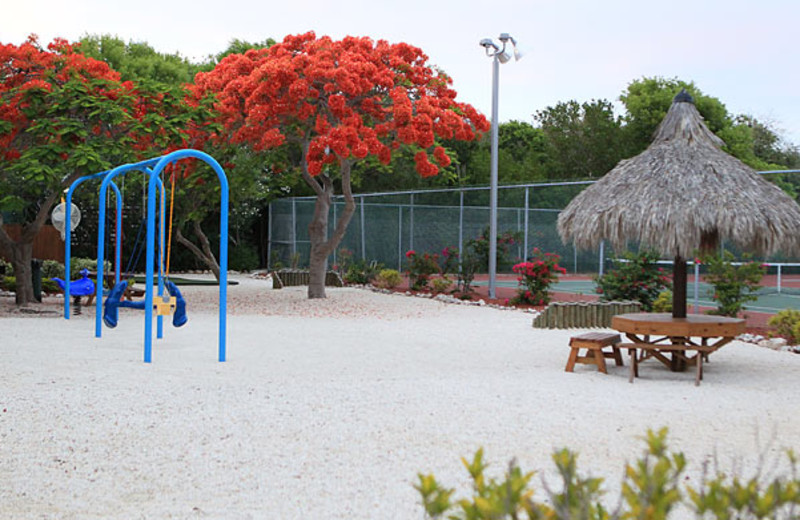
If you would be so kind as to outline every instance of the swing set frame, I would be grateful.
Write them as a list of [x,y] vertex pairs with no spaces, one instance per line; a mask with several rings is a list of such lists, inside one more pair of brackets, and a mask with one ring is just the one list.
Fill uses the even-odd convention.
[[[115,177],[135,171],[143,172],[148,177],[147,208],[146,259],[144,346],[144,363],[152,362],[152,328],[154,301],[154,281],[158,284],[157,295],[160,300],[164,294],[164,282],[163,261],[159,261],[157,274],[155,268],[156,228],[156,192],[160,193],[159,226],[159,251],[163,259],[165,220],[164,186],[160,176],[166,167],[183,159],[192,158],[203,161],[214,170],[220,183],[220,238],[219,261],[220,268],[219,289],[219,321],[218,362],[226,362],[228,231],[229,189],[226,174],[217,161],[206,153],[192,149],[183,149],[137,163],[121,165],[109,170],[82,177],[73,182],[66,194],[66,204],[65,227],[69,231],[71,222],[71,205],[73,193],[83,183],[91,179],[100,179],[97,251],[97,272],[96,284],[98,296],[102,296],[102,282],[104,278],[106,201],[108,189],[110,185],[116,196],[116,264],[115,283],[120,283],[121,265],[121,235],[122,199],[120,191],[113,181]],[[97,297],[96,305],[95,337],[100,338],[102,334],[102,297]],[[71,233],[67,231],[65,239],[65,272],[70,273],[71,247]],[[64,319],[70,319],[70,281],[67,275],[65,284]],[[157,339],[163,338],[163,315],[157,313]]]

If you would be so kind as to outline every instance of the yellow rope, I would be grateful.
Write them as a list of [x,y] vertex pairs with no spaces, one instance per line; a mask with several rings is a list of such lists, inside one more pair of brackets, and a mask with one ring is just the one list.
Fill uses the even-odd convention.
[[170,201],[169,222],[169,226],[167,242],[167,257],[165,277],[168,277],[170,269],[171,249],[171,245],[173,221],[174,200],[175,190],[175,186],[177,179],[176,173],[177,165],[173,165],[173,170],[171,178],[171,192]]

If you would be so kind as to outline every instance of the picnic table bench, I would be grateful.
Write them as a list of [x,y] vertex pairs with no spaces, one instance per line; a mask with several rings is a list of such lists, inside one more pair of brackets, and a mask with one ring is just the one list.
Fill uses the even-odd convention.
[[[620,335],[615,333],[593,332],[589,332],[577,336],[573,336],[570,340],[570,346],[571,350],[565,370],[568,372],[573,372],[576,363],[597,365],[598,370],[602,373],[607,374],[605,358],[613,358],[617,366],[624,366],[618,345],[621,341]],[[586,351],[584,354],[580,354],[582,349]]]

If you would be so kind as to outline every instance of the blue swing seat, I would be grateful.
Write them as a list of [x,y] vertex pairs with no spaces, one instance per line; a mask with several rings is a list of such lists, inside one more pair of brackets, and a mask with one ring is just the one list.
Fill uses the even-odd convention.
[[[145,306],[145,301],[126,301],[122,299],[128,284],[128,281],[119,281],[110,292],[104,304],[103,322],[110,328],[116,328],[118,321],[118,307],[132,308],[144,310]],[[188,318],[186,308],[186,302],[176,285],[170,281],[166,281],[167,288],[170,295],[176,297],[176,308],[174,313],[172,322],[174,327],[180,327],[184,325],[188,322]]]

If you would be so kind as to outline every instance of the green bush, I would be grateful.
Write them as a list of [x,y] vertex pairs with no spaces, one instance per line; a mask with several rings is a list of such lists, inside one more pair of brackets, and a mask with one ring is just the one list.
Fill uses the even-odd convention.
[[349,264],[343,278],[346,283],[351,284],[360,284],[364,285],[369,284],[375,279],[384,265],[373,260],[368,262],[366,260],[360,259]]
[[51,260],[44,260],[42,264],[41,270],[42,278],[47,279],[56,277],[64,279],[65,265],[57,261]]
[[0,288],[6,291],[15,292],[16,288],[16,278],[13,276],[4,276],[0,278]]
[[382,269],[375,278],[374,283],[377,287],[387,289],[392,289],[398,286],[403,282],[403,278],[399,271],[392,269]]
[[445,292],[450,288],[452,284],[451,280],[448,277],[444,276],[440,278],[435,278],[431,280],[432,290],[435,293],[441,293]]
[[712,297],[717,303],[717,309],[710,312],[714,314],[735,317],[745,308],[744,304],[749,301],[755,301],[758,297],[756,292],[760,286],[760,282],[767,269],[759,263],[751,261],[749,255],[743,255],[743,262],[739,265],[733,265],[734,255],[728,251],[724,251],[722,255],[709,255],[702,259],[707,268],[706,281],[715,288]]
[[768,322],[768,326],[772,327],[776,330],[771,331],[771,335],[776,335],[786,338],[788,343],[794,345],[800,343],[800,311],[792,309],[786,309],[781,311],[777,314],[769,318]]
[[[72,258],[70,264],[70,273],[71,271],[70,280],[80,278],[80,271],[84,268],[93,273],[97,271],[97,259],[91,258],[82,258],[78,257],[76,258]],[[108,259],[104,263],[104,272],[110,272],[112,268],[112,264]]]
[[637,254],[629,253],[622,254],[622,259],[614,261],[614,269],[600,277],[595,278],[597,285],[597,292],[601,295],[600,300],[605,301],[631,300],[640,302],[644,311],[652,311],[653,303],[662,290],[671,288],[670,279],[656,263],[659,258],[655,252],[649,251],[644,251]]
[[430,277],[434,274],[440,273],[439,258],[439,254],[431,254],[426,252],[421,254],[413,250],[408,250],[406,255],[408,266],[408,272],[410,288],[418,291],[428,289]]
[[672,312],[673,293],[669,290],[666,290],[659,293],[658,296],[654,302],[652,310],[657,313],[668,313]]
[[248,272],[257,269],[259,266],[259,261],[258,254],[255,247],[249,244],[241,243],[239,245],[230,248],[228,261],[229,269],[242,272]]
[[454,500],[455,490],[441,485],[432,474],[418,474],[418,481],[414,486],[421,496],[427,518],[483,520],[517,519],[590,520],[624,519],[667,520],[681,503],[699,518],[770,518],[797,519],[800,505],[800,480],[797,473],[797,459],[792,451],[786,452],[790,465],[790,477],[774,477],[769,481],[760,477],[760,472],[750,479],[718,473],[710,479],[704,476],[697,488],[683,483],[683,473],[687,463],[683,454],[669,452],[666,441],[667,431],[664,427],[656,433],[648,431],[645,439],[646,449],[640,458],[625,468],[620,498],[611,501],[620,505],[613,513],[605,509],[599,499],[606,493],[602,490],[603,478],[583,477],[577,472],[577,454],[566,449],[555,452],[552,457],[561,481],[560,490],[544,485],[545,501],[536,501],[531,483],[534,472],[524,473],[513,459],[502,479],[486,477],[482,448],[477,451],[471,462],[461,459],[472,480],[472,496]]
[[49,279],[42,279],[42,292],[49,294],[54,294],[62,292],[61,288],[57,285],[57,283]]

